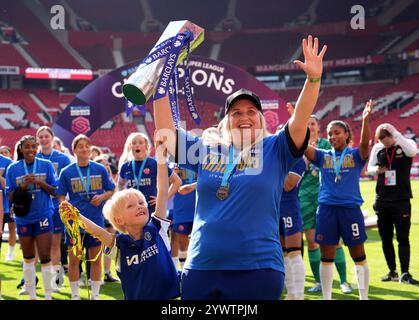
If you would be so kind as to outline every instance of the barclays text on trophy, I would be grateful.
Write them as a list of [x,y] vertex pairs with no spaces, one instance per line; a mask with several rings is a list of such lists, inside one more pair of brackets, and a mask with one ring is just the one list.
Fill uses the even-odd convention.
[[170,84],[177,65],[183,61],[187,56],[191,52],[203,42],[204,38],[204,29],[186,20],[174,21],[170,22],[159,39],[157,43],[152,49],[147,57],[142,62],[134,73],[127,79],[122,88],[124,96],[131,102],[136,105],[144,105],[154,93],[155,99],[165,95],[170,88]]

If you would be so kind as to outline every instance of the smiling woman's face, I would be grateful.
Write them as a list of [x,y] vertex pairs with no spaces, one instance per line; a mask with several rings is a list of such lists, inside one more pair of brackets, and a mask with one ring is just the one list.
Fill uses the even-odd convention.
[[234,141],[243,141],[245,145],[247,143],[250,137],[250,142],[254,142],[259,130],[262,130],[261,119],[261,113],[254,104],[250,101],[246,99],[241,99],[234,103],[232,107],[228,110],[229,122],[229,127]]
[[22,153],[25,160],[29,163],[33,162],[37,153],[38,144],[33,140],[27,140],[22,143],[21,148]]
[[90,142],[84,139],[81,139],[77,144],[75,147],[74,152],[75,155],[78,160],[85,160],[90,158],[91,149],[91,145]]
[[37,136],[37,139],[42,149],[47,149],[52,147],[53,141],[53,137],[49,131],[47,130],[43,130],[39,132]]

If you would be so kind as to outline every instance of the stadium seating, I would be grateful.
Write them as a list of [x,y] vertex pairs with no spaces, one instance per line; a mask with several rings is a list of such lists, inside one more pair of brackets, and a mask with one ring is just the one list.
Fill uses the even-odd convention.
[[144,18],[143,15],[144,11],[142,10],[140,1],[118,0],[109,0],[105,1],[99,0],[91,0],[87,1],[81,0],[73,0],[68,2],[77,15],[93,24],[96,27],[97,31],[110,31],[114,32],[123,31],[134,31],[138,32],[141,31],[140,26]]
[[51,34],[50,32],[38,19],[22,1],[13,2],[7,1],[2,3],[2,10],[0,10],[0,19],[9,23],[19,32],[28,43],[25,47],[34,60],[42,67],[82,68],[81,66]]
[[[254,6],[254,0],[237,0],[235,14],[241,24],[241,29],[215,29],[227,15],[229,1],[207,1],[200,3],[190,0],[147,0],[153,17],[165,27],[169,21],[187,18],[205,28],[205,42],[192,54],[208,57],[214,44],[221,44],[218,59],[249,70],[256,65],[288,63],[298,48],[305,29],[297,24],[304,24],[304,19],[312,2],[308,0],[285,0],[280,7],[277,0],[265,0],[262,7]],[[161,35],[161,31],[141,33],[141,26],[146,16],[140,1],[120,0],[73,0],[67,2],[78,18],[91,24],[91,29],[75,28],[69,23],[70,15],[66,11],[66,28],[69,44],[81,54],[91,65],[93,70],[116,68],[112,52],[115,38],[122,38],[122,55],[126,63],[145,57]],[[354,130],[355,144],[359,140],[360,120],[364,104],[371,97],[375,104],[371,125],[373,130],[380,123],[387,121],[393,123],[402,130],[407,126],[416,127],[419,115],[419,101],[417,87],[419,75],[406,77],[396,84],[389,79],[377,82],[344,85],[322,86],[315,112],[321,117],[323,126],[333,119],[340,118],[348,122]],[[80,64],[73,58],[29,8],[25,1],[5,2],[0,11],[0,20],[13,26],[28,44],[23,46],[29,54],[41,67],[81,68]],[[0,103],[11,103],[23,109],[25,126],[29,124],[32,128],[19,128],[22,123],[12,123],[17,129],[12,132],[0,130],[0,137],[14,143],[24,133],[29,132],[33,134],[36,126],[50,123],[74,98],[76,93],[61,94],[54,90],[34,88],[29,89],[0,89]],[[376,34],[349,32],[339,34],[335,28],[326,31],[321,37],[321,42],[328,44],[327,60],[375,55],[396,37],[408,35],[411,29],[400,31],[395,27],[391,32]],[[109,146],[116,154],[120,153],[127,135],[137,129],[134,123],[124,121],[120,115],[112,119],[113,127],[109,129],[99,129],[92,137],[94,144]],[[338,7],[333,0],[322,0],[315,5],[314,29],[321,24],[349,22],[350,8],[355,2],[351,0],[341,0]],[[23,70],[30,65],[12,45],[1,43],[0,48],[0,65],[18,66]],[[200,128],[204,129],[219,122],[214,115],[220,107],[197,100],[196,104],[202,120]],[[376,26],[376,16],[386,9],[379,0],[361,0],[356,3],[366,6],[367,19],[371,19]],[[414,2],[392,20],[388,28],[392,29],[391,23],[411,22],[417,11],[418,2]],[[301,87],[278,91],[282,99],[295,103],[301,90]],[[181,118],[185,121],[187,129],[196,128],[181,98]],[[151,106],[147,106],[148,113],[144,123],[149,135],[153,136],[154,128]],[[54,0],[38,0],[48,14],[51,6],[57,4]],[[411,51],[419,48],[419,41],[415,40],[404,51]],[[37,104],[36,98],[40,100],[46,109]]]
[[[242,23],[242,29],[276,28],[282,27],[285,23],[293,21],[309,7],[310,1],[304,0],[287,1],[278,6],[278,1],[274,0],[264,0],[262,6],[255,5],[255,2],[251,0],[242,0],[237,2],[236,12],[237,16]],[[268,15],[265,13],[267,12],[271,13]]]
[[0,64],[4,66],[17,66],[23,69],[22,72],[27,67],[29,67],[29,64],[21,55],[15,48],[12,44],[1,44],[0,42]]

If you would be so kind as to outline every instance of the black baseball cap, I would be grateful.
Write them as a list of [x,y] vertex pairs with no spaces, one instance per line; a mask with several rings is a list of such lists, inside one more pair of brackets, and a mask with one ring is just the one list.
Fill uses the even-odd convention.
[[225,114],[227,114],[232,105],[236,102],[241,99],[246,99],[254,103],[254,104],[259,111],[263,112],[262,107],[260,100],[260,98],[254,93],[244,88],[241,88],[241,89],[233,93],[229,96],[227,97],[225,105]]

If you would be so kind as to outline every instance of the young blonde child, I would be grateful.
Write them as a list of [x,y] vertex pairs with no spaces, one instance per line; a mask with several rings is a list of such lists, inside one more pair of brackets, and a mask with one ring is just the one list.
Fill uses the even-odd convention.
[[[180,294],[180,286],[177,272],[170,255],[170,245],[167,233],[170,222],[165,219],[168,194],[168,177],[165,151],[158,141],[155,146],[159,146],[157,154],[158,163],[157,176],[158,188],[155,213],[150,216],[145,197],[141,192],[134,188],[125,189],[114,194],[111,200],[107,202],[104,208],[105,216],[120,233],[116,235],[108,232],[82,215],[67,217],[71,219],[80,219],[85,226],[87,232],[98,238],[106,246],[105,254],[116,255],[116,265],[117,273],[121,281],[124,296],[126,300],[163,300],[177,298]],[[69,206],[65,201],[62,206]]]

